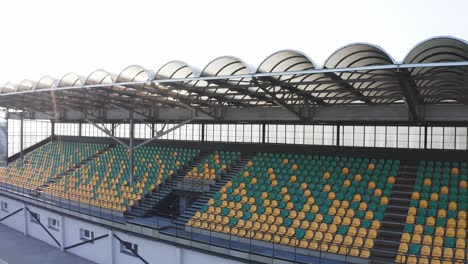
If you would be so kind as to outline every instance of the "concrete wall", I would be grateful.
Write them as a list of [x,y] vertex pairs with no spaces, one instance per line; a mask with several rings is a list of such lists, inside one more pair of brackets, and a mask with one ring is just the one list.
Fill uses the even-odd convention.
[[[47,210],[28,205],[27,207],[31,212],[36,213],[40,215],[40,221],[42,224],[59,243],[62,244],[62,233],[63,221],[61,215],[53,213]],[[27,226],[26,225],[27,230],[26,234],[33,237],[45,242],[53,246],[60,248],[60,247],[51,237],[44,229],[41,225],[32,221],[32,217],[30,213],[26,210],[27,218],[26,222]],[[58,230],[50,227],[49,228],[48,221],[49,218],[58,219],[60,227]]]
[[[24,210],[21,211],[9,217],[1,222],[1,224],[5,225],[14,229],[20,232],[25,232],[25,224],[24,226],[25,219]],[[6,197],[0,197],[0,202],[6,202],[8,205],[8,212],[1,210],[0,211],[0,219],[1,219],[11,214],[19,209],[23,209],[23,203]]]
[[[93,232],[95,238],[104,235],[108,235],[107,237],[66,250],[69,252],[97,263],[112,264],[143,263],[138,257],[121,252],[121,244],[119,240],[112,235],[115,234],[122,240],[133,243],[138,245],[138,252],[144,259],[150,263],[181,264],[208,264],[223,263],[232,264],[241,262],[223,258],[170,244],[136,235],[132,233],[127,233],[113,229],[107,226],[103,226],[57,213],[5,197],[6,196],[0,195],[0,200],[8,203],[8,213],[0,210],[0,219],[9,214],[21,208],[26,207],[31,211],[39,214],[41,222],[44,226],[57,240],[61,245],[60,247],[40,225],[31,221],[31,216],[27,210],[23,210],[0,223],[6,225],[58,248],[65,248],[76,244],[82,242],[80,229],[86,229]],[[49,227],[48,218],[54,218],[60,221],[60,228],[57,230]]]

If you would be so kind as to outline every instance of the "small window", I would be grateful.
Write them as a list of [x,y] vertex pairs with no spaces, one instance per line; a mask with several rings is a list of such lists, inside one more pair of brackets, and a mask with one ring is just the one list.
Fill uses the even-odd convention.
[[83,240],[90,240],[94,239],[94,232],[91,231],[86,229],[80,228],[80,239]]
[[60,221],[54,218],[50,218],[49,216],[48,220],[48,224],[49,228],[56,230],[59,230],[60,228]]
[[3,202],[2,200],[1,205],[1,210],[5,212],[8,212],[8,203],[7,202]]
[[124,241],[123,240],[120,244],[120,249],[121,253],[122,253],[134,256],[135,255],[134,252],[137,253],[138,253],[138,245],[130,242]]
[[30,221],[34,223],[38,223],[39,225],[40,219],[40,214],[34,212],[30,212]]

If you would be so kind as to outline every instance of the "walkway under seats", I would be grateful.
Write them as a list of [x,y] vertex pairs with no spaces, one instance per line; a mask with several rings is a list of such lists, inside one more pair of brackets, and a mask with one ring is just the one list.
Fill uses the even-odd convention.
[[468,177],[467,162],[460,162],[423,161],[419,163],[416,181],[402,236],[396,261],[400,263],[467,263],[467,248],[466,237],[468,197],[467,185]]
[[97,144],[70,142],[66,142],[54,141],[43,146],[25,155],[22,164],[20,160],[16,160],[0,173],[0,182],[2,182],[32,190],[34,190],[38,187],[51,180],[82,161],[92,156],[108,146],[104,144]]
[[269,153],[259,153],[250,161],[242,171],[224,186],[187,222],[188,226],[254,239],[302,248],[365,258],[369,258],[389,197],[399,169],[400,162],[391,160],[328,156]]
[[120,212],[124,212],[147,194],[163,183],[185,164],[198,155],[199,150],[180,148],[154,147],[148,146],[138,148],[134,153],[134,165],[133,169],[134,177],[134,182],[130,184],[130,164],[127,149],[119,145],[109,150],[72,173],[69,177],[62,178],[58,183],[51,185],[47,192],[53,195],[87,204],[105,208]]
[[194,167],[191,171],[187,173],[186,178],[190,178],[206,180],[210,180],[214,181],[223,175],[233,165],[240,161],[241,157],[241,153],[239,152],[219,151],[215,151],[200,162],[198,166]]

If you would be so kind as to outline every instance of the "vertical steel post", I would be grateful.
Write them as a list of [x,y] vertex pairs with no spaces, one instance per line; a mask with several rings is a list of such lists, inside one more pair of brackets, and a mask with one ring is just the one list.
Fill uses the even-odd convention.
[[130,181],[133,185],[134,177],[133,169],[134,165],[134,155],[133,151],[134,151],[133,147],[134,133],[134,126],[133,111],[131,110],[129,111],[130,125],[130,133],[129,150],[130,158],[129,156],[130,164]]
[[205,123],[202,123],[201,126],[201,141],[204,142],[205,142],[206,138],[205,137]]
[[261,130],[262,135],[261,133],[262,138],[261,140],[263,141],[261,141],[264,145],[266,142],[266,125],[264,122],[261,127],[262,127],[262,132]]
[[23,123],[23,115],[21,112],[20,117],[20,165],[23,166],[23,138],[24,134]]
[[337,125],[336,128],[337,128],[336,131],[336,146],[340,146],[340,125]]

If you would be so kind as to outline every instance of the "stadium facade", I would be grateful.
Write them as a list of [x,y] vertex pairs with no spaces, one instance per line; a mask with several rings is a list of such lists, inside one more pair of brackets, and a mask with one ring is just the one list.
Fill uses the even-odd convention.
[[118,75],[97,69],[86,78],[72,72],[59,79],[47,76],[37,81],[25,80],[18,85],[6,84],[0,90],[0,107],[7,109],[8,130],[8,167],[0,171],[0,222],[59,248],[98,263],[289,263],[393,263],[466,262],[467,250],[466,242],[468,119],[468,42],[451,37],[435,37],[422,42],[409,51],[402,62],[397,62],[380,47],[366,43],[354,43],[338,49],[320,67],[304,54],[293,50],[283,50],[268,56],[255,70],[237,57],[225,56],[211,61],[199,74],[185,62],[173,60],[154,72],[137,65],[129,66]]

